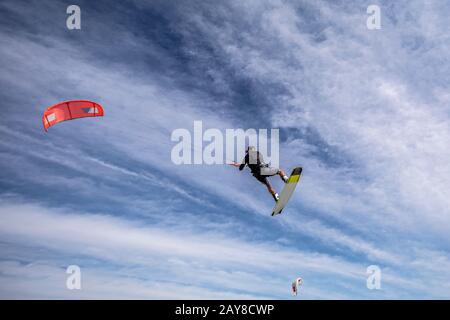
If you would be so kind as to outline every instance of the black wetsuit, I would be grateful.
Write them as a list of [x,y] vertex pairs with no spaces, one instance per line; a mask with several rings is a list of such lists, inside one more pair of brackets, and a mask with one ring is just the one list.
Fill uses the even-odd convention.
[[[254,177],[259,181],[263,183],[268,183],[267,176],[265,176],[261,175],[261,167],[265,166],[263,158],[259,151],[251,151],[246,153],[246,155],[243,161],[239,166],[239,170],[242,171],[246,165],[249,167]],[[249,156],[250,152],[252,152],[252,156],[251,157]]]

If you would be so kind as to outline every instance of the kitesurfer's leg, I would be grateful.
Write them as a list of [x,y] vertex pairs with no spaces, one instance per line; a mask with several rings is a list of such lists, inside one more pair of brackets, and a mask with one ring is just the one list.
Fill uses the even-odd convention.
[[288,177],[282,169],[279,169],[278,174],[283,181],[283,182],[287,183],[288,179],[289,179]]
[[275,167],[270,167],[266,166],[268,167],[262,167],[260,170],[260,175],[263,176],[267,177],[270,176],[279,175],[283,182],[287,183],[288,179],[289,179],[288,177],[283,170]]
[[259,179],[258,180],[266,186],[270,194],[271,194],[275,201],[276,203],[279,200],[279,196],[277,192],[275,190],[271,185],[267,178],[263,177],[265,178]]

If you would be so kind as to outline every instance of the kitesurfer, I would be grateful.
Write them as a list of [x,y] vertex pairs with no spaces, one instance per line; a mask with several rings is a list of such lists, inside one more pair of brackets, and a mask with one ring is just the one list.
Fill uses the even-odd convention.
[[246,150],[246,154],[242,162],[243,163],[233,163],[232,165],[239,168],[240,171],[242,171],[246,165],[250,168],[251,172],[256,179],[266,186],[269,192],[277,203],[279,199],[279,195],[272,186],[267,178],[270,176],[279,175],[283,182],[287,183],[288,178],[283,170],[278,168],[271,167],[267,164],[264,163],[263,157],[259,151],[257,151],[255,147],[249,146]]

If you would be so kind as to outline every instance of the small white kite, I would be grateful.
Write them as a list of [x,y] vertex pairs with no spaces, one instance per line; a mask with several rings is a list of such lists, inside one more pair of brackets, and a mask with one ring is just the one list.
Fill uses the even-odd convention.
[[301,278],[297,278],[297,279],[293,281],[292,286],[292,292],[293,296],[297,296],[298,291],[298,287],[303,283],[303,279]]

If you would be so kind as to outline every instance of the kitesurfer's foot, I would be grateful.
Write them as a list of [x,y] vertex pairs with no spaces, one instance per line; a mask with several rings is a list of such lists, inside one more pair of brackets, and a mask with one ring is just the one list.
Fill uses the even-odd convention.
[[276,203],[277,202],[279,201],[279,197],[278,193],[274,193],[275,194],[272,194],[273,197]]
[[285,173],[284,171],[280,169],[277,173],[284,183],[287,183],[289,178]]

